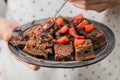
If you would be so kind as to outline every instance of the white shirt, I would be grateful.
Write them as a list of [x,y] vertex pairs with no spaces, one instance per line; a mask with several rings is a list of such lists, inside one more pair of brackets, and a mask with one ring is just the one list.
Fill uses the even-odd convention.
[[[92,19],[107,25],[108,26],[110,27],[115,34],[116,40],[116,46],[112,53],[107,57],[103,60],[95,64],[85,67],[73,69],[56,69],[46,68],[42,67],[39,71],[36,72],[31,70],[25,66],[21,63],[16,61],[15,58],[12,57],[7,47],[7,44],[4,42],[0,44],[2,44],[2,48],[0,56],[0,70],[2,73],[0,77],[0,80],[119,80],[120,78],[120,36],[120,12],[114,9],[110,9],[105,11],[101,13],[98,13],[94,11],[85,11],[74,7],[69,3],[67,3],[63,9],[59,14],[65,16],[73,16],[79,13],[81,13],[85,16],[84,17]],[[12,19],[16,20],[22,24],[29,22],[33,20],[36,20],[48,17],[54,16],[55,13],[59,8],[63,2],[63,0],[8,0],[8,9],[6,17],[10,19]]]

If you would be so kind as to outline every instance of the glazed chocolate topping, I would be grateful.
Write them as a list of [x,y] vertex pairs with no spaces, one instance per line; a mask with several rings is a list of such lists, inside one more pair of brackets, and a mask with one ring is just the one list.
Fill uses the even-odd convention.
[[42,32],[47,30],[51,28],[54,24],[56,22],[52,21],[48,20],[50,21],[46,21],[46,22],[42,27]]

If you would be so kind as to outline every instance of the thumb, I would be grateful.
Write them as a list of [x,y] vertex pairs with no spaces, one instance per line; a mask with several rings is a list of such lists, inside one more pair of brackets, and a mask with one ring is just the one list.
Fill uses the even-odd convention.
[[38,66],[30,64],[23,62],[21,62],[29,68],[35,71],[38,71],[40,68],[40,66]]
[[6,33],[3,35],[3,39],[7,42],[9,41],[12,36],[12,30],[10,29],[8,29]]

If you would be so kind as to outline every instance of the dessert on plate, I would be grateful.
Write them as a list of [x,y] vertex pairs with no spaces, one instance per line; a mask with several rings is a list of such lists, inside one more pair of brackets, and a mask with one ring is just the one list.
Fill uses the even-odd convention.
[[64,17],[60,16],[56,18],[50,18],[45,21],[40,23],[38,26],[32,27],[26,32],[19,36],[14,36],[12,37],[10,42],[15,46],[16,46],[28,54],[29,54],[35,57],[39,56],[40,57],[43,59],[47,60],[49,59],[48,56],[50,55],[54,56],[54,60],[59,61],[72,61],[77,60],[75,61],[87,60],[95,58],[95,56],[94,51],[97,49],[102,47],[106,45],[107,41],[105,36],[104,31],[96,27],[97,26],[89,22],[89,20],[85,19],[82,14],[79,14],[73,17]]

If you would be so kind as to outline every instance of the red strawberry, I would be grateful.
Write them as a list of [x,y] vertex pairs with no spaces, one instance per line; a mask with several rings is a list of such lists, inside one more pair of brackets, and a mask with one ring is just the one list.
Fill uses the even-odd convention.
[[69,29],[69,34],[73,36],[77,35],[76,34],[75,28],[73,27]]
[[69,41],[69,39],[65,36],[62,37],[57,40],[57,42],[63,44],[67,44]]
[[73,23],[76,25],[80,22],[78,19],[74,19]]
[[81,23],[82,18],[83,20],[83,15],[81,14],[79,14],[75,16],[73,22],[73,23],[77,25],[80,21]]
[[75,39],[74,41],[74,45],[77,46],[83,45],[85,42],[85,40],[83,39]]
[[81,36],[75,35],[75,37],[74,35],[75,39],[85,39],[85,36]]
[[92,24],[87,25],[85,27],[85,31],[89,33],[90,32],[92,32],[95,28],[96,27]]
[[74,19],[75,19],[79,20],[83,18],[83,15],[81,14],[79,14],[75,16]]
[[73,27],[69,29],[69,34],[71,35],[76,39],[85,39],[85,36],[79,36],[77,35],[74,27]]
[[69,34],[75,38],[78,39],[85,39],[85,36],[81,36],[77,35],[77,34],[74,27],[73,27],[69,29]]
[[58,31],[63,34],[68,32],[69,28],[68,25],[65,25]]
[[90,23],[86,20],[84,20],[78,24],[77,28],[81,29],[85,27],[85,25],[88,25]]
[[35,35],[36,33],[36,35],[40,33],[40,28],[36,28],[33,32]]
[[56,24],[59,26],[63,25],[64,21],[62,17],[60,17],[56,19]]

